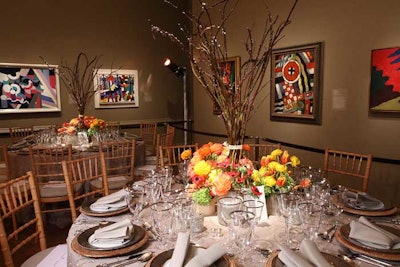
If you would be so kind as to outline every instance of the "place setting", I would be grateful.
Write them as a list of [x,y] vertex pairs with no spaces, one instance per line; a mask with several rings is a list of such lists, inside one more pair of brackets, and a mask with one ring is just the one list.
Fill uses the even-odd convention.
[[386,203],[372,196],[365,192],[358,192],[349,190],[340,185],[332,188],[333,192],[337,191],[341,191],[334,200],[339,205],[340,205],[344,212],[356,215],[367,216],[387,216],[394,215],[399,211],[396,207],[389,203]]
[[129,210],[126,200],[126,189],[122,189],[118,191],[97,199],[93,199],[89,200],[85,199],[80,208],[80,212],[86,215],[96,217],[102,217],[113,216],[125,213]]
[[385,260],[396,261],[400,264],[400,229],[395,224],[385,223],[379,223],[366,217],[362,216],[356,220],[352,220],[349,224],[342,225],[336,232],[335,237],[340,244],[354,252]]
[[72,249],[77,253],[85,257],[98,258],[102,258],[113,257],[133,252],[143,247],[147,243],[148,235],[145,229],[141,226],[132,223],[130,219],[128,218],[117,222],[100,222],[97,226],[89,228],[83,231],[76,236],[74,238],[71,244]]

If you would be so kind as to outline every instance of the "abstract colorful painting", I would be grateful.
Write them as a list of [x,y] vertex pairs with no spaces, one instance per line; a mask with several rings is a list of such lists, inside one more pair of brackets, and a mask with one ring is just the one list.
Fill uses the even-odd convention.
[[369,105],[371,112],[400,112],[400,47],[395,47],[393,48],[378,49],[372,51],[371,66],[370,98]]
[[271,85],[271,95],[270,116],[271,120],[312,123],[320,124],[320,108],[321,90],[320,85],[321,51],[322,43],[312,44],[272,50]]
[[95,98],[95,108],[116,108],[139,107],[139,101],[138,74],[138,70],[122,70],[100,69],[97,74],[95,78],[94,85],[97,91]]
[[58,70],[58,66],[54,65],[37,65],[6,63],[0,63],[0,86],[1,90],[0,99],[0,113],[16,113],[39,112],[52,112],[61,110]]

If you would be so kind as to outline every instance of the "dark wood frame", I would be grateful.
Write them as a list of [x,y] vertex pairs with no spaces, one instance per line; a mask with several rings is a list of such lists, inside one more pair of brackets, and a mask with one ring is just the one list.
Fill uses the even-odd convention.
[[315,43],[272,50],[271,69],[271,87],[270,118],[272,121],[295,122],[302,123],[321,124],[321,110],[322,90],[321,86],[322,60],[322,42]]

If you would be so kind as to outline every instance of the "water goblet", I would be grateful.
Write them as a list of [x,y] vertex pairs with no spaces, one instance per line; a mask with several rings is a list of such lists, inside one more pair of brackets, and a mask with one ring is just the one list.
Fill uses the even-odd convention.
[[144,187],[142,186],[133,184],[132,186],[128,187],[125,188],[125,199],[127,203],[127,205],[130,211],[133,216],[133,222],[140,223],[139,214],[142,209],[143,209],[144,203]]
[[159,236],[161,240],[159,245],[161,249],[166,249],[168,246],[167,237],[171,234],[172,230],[173,216],[173,203],[169,202],[164,202],[160,201],[162,202],[157,202],[152,205],[151,206],[152,213],[151,214],[153,222],[154,227]]
[[284,218],[285,220],[286,245],[290,245],[291,241],[290,234],[290,220],[292,215],[297,213],[297,198],[295,195],[288,193],[278,193],[277,196],[277,200],[280,213]]
[[262,201],[255,199],[250,199],[252,200],[247,200],[243,201],[243,206],[246,211],[249,211],[255,214],[255,218],[254,221],[256,225],[259,224],[260,219],[263,211],[264,204]]
[[227,220],[229,220],[229,215],[232,211],[239,210],[241,207],[242,203],[242,199],[238,197],[231,197],[227,196],[229,197],[224,197],[219,199],[218,202],[217,212],[218,216],[218,220],[219,224],[226,226],[227,226]]
[[314,240],[316,239],[318,235],[318,231],[320,226],[322,210],[322,206],[311,202],[301,202],[303,203],[299,203],[298,207],[301,221],[304,233],[304,234],[307,239]]
[[249,211],[241,210],[235,210],[237,211],[232,211],[229,215],[231,219],[229,226],[229,228],[233,235],[233,240],[236,245],[239,249],[238,258],[240,262],[245,263],[246,261],[246,248],[250,243],[254,225],[255,214]]

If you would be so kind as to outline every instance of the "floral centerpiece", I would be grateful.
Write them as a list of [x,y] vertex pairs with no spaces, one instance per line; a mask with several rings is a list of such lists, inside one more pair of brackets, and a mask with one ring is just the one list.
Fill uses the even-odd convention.
[[[208,205],[214,197],[227,195],[230,190],[251,186],[252,181],[251,179],[254,168],[252,162],[243,155],[239,156],[234,160],[230,157],[230,152],[231,148],[225,144],[211,142],[201,146],[198,150],[194,152],[189,164],[188,173],[192,183],[190,188],[194,190],[192,197],[196,204],[203,205]],[[245,150],[249,146],[243,146]]]
[[102,119],[97,118],[93,116],[87,116],[81,117],[82,116],[75,118],[72,119],[68,122],[64,122],[61,127],[57,130],[59,134],[76,135],[78,131],[87,131],[87,136],[91,137],[97,132],[101,131],[107,127],[107,123]]
[[276,149],[269,154],[271,155],[263,156],[260,163],[261,166],[259,170],[254,170],[252,176],[253,184],[257,186],[264,186],[264,192],[266,196],[268,196],[277,192],[287,192],[291,190],[296,186],[293,178],[292,177],[292,171],[287,167],[291,166],[296,167],[300,164],[300,159],[296,156],[290,155],[287,150],[283,151],[279,149]]

